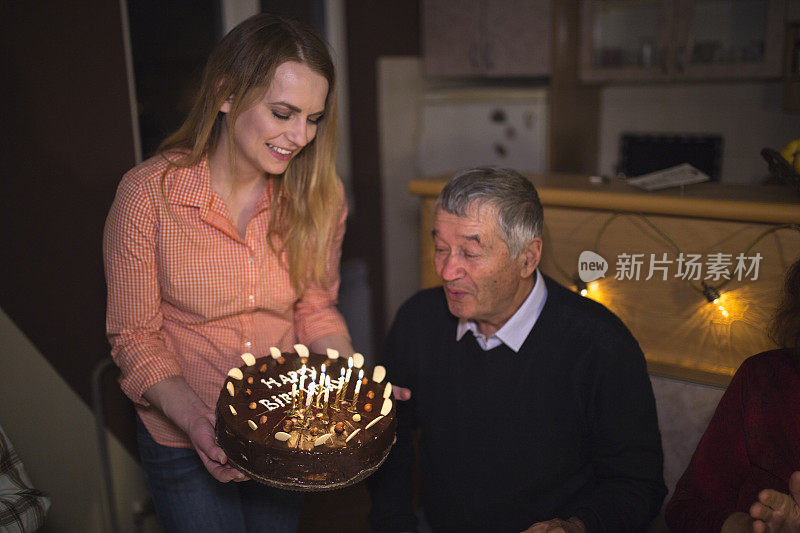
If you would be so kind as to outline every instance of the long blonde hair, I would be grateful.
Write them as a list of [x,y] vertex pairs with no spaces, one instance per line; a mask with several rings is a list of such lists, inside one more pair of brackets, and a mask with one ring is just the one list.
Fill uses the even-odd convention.
[[342,187],[335,170],[337,109],[334,66],[326,45],[311,29],[295,20],[263,12],[246,20],[229,32],[213,50],[206,65],[199,93],[185,121],[179,129],[164,140],[157,150],[173,165],[183,167],[194,165],[215,148],[223,128],[222,123],[224,116],[219,110],[226,100],[231,99],[228,133],[229,158],[234,169],[234,126],[241,112],[253,105],[264,95],[278,66],[288,61],[302,63],[325,78],[328,83],[324,117],[319,124],[315,138],[293,158],[283,175],[276,180],[275,208],[272,212],[268,236],[269,244],[279,256],[285,251],[291,283],[300,294],[310,282],[326,286],[325,254],[335,231],[342,199]]

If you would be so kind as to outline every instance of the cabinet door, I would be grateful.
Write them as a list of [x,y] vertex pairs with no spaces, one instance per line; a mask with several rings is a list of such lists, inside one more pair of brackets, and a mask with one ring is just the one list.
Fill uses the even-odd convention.
[[486,41],[485,56],[486,72],[488,76],[548,76],[550,72],[550,27],[551,21],[550,0],[503,0],[503,1],[486,1]]
[[679,7],[676,55],[676,77],[697,79],[730,78],[779,78],[782,72],[781,49],[783,45],[785,0],[683,0]]
[[425,73],[434,76],[467,76],[481,74],[485,71],[484,62],[485,48],[483,35],[485,18],[483,0],[423,0],[422,5],[422,33]]
[[675,9],[671,0],[581,0],[581,24],[582,32],[580,74],[583,81],[613,81],[664,80],[669,78],[673,67],[673,43],[671,36]]

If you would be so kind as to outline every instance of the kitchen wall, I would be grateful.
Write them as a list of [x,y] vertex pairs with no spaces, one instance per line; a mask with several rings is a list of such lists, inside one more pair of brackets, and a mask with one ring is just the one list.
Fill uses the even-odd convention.
[[[3,356],[0,362],[0,388],[3,392],[3,401],[0,407],[0,422],[16,450],[35,488],[48,493],[52,504],[46,517],[46,531],[98,533],[111,530],[107,517],[101,465],[93,413],[6,314],[0,309],[0,336]],[[114,436],[107,431],[110,465],[114,482],[115,502],[121,532],[156,532],[161,530],[153,515],[144,515],[138,529],[134,520],[134,510],[148,501],[149,497],[139,465]]]
[[[0,420],[36,487],[48,493],[53,503],[47,515],[47,531],[110,531],[105,519],[101,470],[93,416],[89,407],[91,375],[95,363],[109,356],[103,332],[105,297],[100,246],[103,223],[120,175],[134,164],[136,148],[125,36],[127,21],[122,3],[97,0],[79,3],[0,3],[0,19],[15,22],[6,27],[2,57],[8,82],[3,85],[5,100],[9,102],[0,125],[5,150],[0,160],[2,217],[3,287],[0,296]],[[147,501],[141,472],[131,454],[112,436],[109,443],[120,521],[124,531],[134,531],[133,510],[136,503]],[[119,428],[122,417],[109,418],[110,426]]]
[[420,288],[419,251],[419,202],[408,191],[409,181],[420,177],[419,159],[417,153],[421,122],[421,104],[424,91],[424,81],[420,57],[382,57],[378,64],[378,125],[380,144],[380,171],[384,224],[383,228],[385,283],[385,313],[387,329],[400,305]]
[[619,157],[619,135],[624,132],[708,135],[714,134],[723,136],[723,149],[721,181],[731,183],[758,184],[768,175],[766,164],[759,152],[765,147],[780,149],[785,143],[800,136],[800,114],[787,113],[781,109],[783,87],[781,82],[755,82],[631,85],[606,86],[601,91],[599,164],[598,173],[615,176]]

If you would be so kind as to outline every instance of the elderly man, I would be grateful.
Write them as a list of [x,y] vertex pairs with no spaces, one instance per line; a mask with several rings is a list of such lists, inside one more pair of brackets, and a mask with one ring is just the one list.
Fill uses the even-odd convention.
[[[538,271],[542,250],[542,208],[533,185],[514,170],[478,168],[462,172],[451,179],[437,200],[433,232],[435,266],[444,286],[419,292],[402,306],[389,333],[382,356],[395,385],[412,389],[411,399],[398,404],[399,429],[396,444],[384,466],[369,480],[373,504],[369,518],[375,531],[425,531],[528,532],[641,531],[658,512],[666,492],[662,472],[662,454],[654,400],[642,353],[635,339],[618,318],[600,304],[571,292]],[[413,428],[419,427],[420,489],[423,521],[418,525],[412,507]]]

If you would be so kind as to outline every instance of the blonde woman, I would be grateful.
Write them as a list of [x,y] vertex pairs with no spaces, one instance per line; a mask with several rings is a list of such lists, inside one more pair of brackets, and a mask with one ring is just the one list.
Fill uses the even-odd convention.
[[324,43],[308,28],[292,20],[263,13],[241,23],[218,44],[208,60],[198,98],[182,127],[163,142],[156,156],[128,172],[121,181],[105,227],[104,255],[108,292],[107,331],[114,359],[122,371],[121,388],[134,401],[139,420],[139,445],[146,476],[161,521],[169,531],[295,531],[301,502],[299,495],[270,489],[247,479],[232,467],[214,440],[214,405],[228,369],[241,364],[241,353],[265,354],[272,345],[289,352],[298,341],[319,352],[329,347],[351,354],[352,349],[345,323],[335,307],[339,281],[338,270],[346,213],[342,184],[334,171],[336,118],[335,77],[330,55]]

